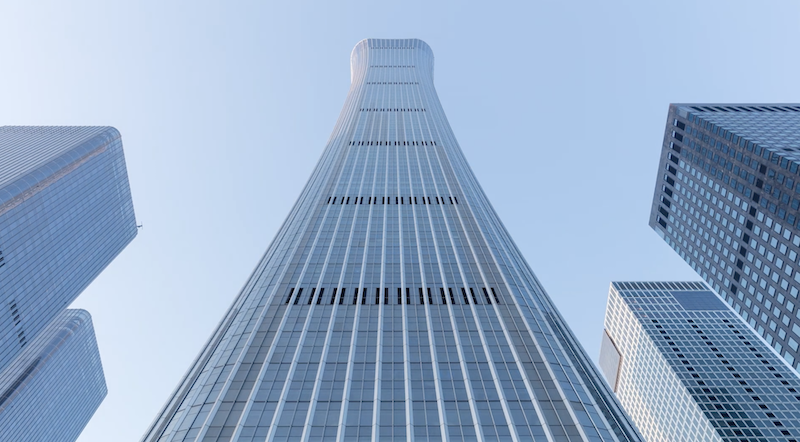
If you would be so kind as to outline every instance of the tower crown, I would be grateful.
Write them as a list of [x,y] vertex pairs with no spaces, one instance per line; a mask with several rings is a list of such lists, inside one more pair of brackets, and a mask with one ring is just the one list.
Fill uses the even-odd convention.
[[423,78],[428,77],[432,82],[433,76],[434,57],[430,46],[422,40],[416,39],[364,39],[357,43],[351,53],[351,83],[359,79],[363,81],[367,69],[414,69]]

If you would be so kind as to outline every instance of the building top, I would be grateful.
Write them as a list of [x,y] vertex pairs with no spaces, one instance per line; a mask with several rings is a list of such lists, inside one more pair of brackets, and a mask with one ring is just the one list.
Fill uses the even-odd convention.
[[706,440],[739,441],[743,437],[754,437],[766,441],[797,441],[800,434],[800,379],[724,302],[700,282],[686,283],[634,283],[614,282],[610,291],[600,360],[606,378],[641,431],[652,440]]
[[745,143],[750,142],[770,151],[777,152],[796,162],[800,162],[800,104],[786,103],[784,104],[673,104],[677,109],[677,114],[690,120],[697,118],[702,119],[697,123],[714,125],[720,127],[724,131],[721,135],[723,139],[716,140],[724,144],[730,143],[734,137],[743,138]]
[[46,164],[61,155],[85,143],[95,140],[101,144],[106,144],[120,137],[120,133],[113,127],[69,126],[0,126],[0,164],[4,165],[0,170],[0,189],[26,174]]
[[737,103],[712,103],[706,104],[690,103],[673,103],[672,105],[686,112],[703,113],[707,114],[714,113],[760,113],[764,112],[768,113],[783,112],[800,112],[800,103],[749,103],[745,104]]
[[409,72],[408,78],[414,77],[410,70],[418,73],[422,72],[427,73],[432,82],[433,76],[434,57],[430,46],[422,40],[416,39],[364,39],[357,43],[351,52],[351,82],[364,78],[363,74],[367,68],[394,70],[402,69]]

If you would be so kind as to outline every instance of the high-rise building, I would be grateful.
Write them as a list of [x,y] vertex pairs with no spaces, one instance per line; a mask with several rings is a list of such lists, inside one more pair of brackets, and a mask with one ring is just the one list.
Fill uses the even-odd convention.
[[600,360],[601,368],[620,401],[645,438],[650,441],[726,441],[797,442],[800,438],[800,381],[789,366],[778,356],[717,296],[701,282],[613,282],[610,288]]
[[90,315],[84,310],[67,309],[62,312],[30,342],[8,367],[0,373],[0,439],[5,441],[26,442],[74,442],[99,406],[107,393],[105,381]]
[[672,104],[669,110],[654,198],[649,223],[663,239],[779,353],[796,368],[800,367],[800,313],[798,297],[800,286],[800,191],[800,105]]
[[0,127],[0,302],[0,370],[7,366],[38,333],[73,301],[135,236],[137,231],[120,136],[116,129],[109,127],[13,127]]
[[258,266],[204,348],[145,435],[143,441],[370,441],[374,440],[523,441],[636,441],[639,436],[523,259],[481,189],[451,131],[433,85],[433,53],[423,41],[366,39],[357,44],[351,55],[351,89],[328,144],[305,189]]

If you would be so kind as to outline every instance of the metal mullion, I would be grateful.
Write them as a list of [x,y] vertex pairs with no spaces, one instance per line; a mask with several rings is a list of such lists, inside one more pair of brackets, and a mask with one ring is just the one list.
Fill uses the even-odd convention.
[[[210,426],[209,420],[215,413],[221,404],[222,400],[217,400],[212,408],[207,415],[206,420],[202,425],[198,434],[197,439],[202,439],[202,438],[208,430]],[[241,364],[243,358],[238,358],[233,368],[230,372],[227,379],[220,392],[217,398],[222,398],[226,394],[232,383],[232,380],[238,368]],[[288,311],[291,307],[291,305],[284,310],[284,315],[279,326],[274,339],[276,339],[282,331],[284,325],[286,321]],[[262,312],[253,329],[257,331],[264,318],[264,314],[270,303],[266,303]],[[263,373],[268,364],[269,358],[274,350],[274,346],[270,346],[270,350],[260,371],[259,379]],[[244,348],[248,348],[257,333],[251,333]],[[293,251],[292,256],[296,253],[302,241],[296,239]],[[329,206],[325,208],[325,213],[323,216],[323,224],[325,218],[326,218],[330,207]],[[281,278],[279,280],[283,278],[289,266],[284,266]],[[272,294],[273,298],[275,293],[280,286],[280,284],[276,284]],[[251,391],[251,396],[256,390],[256,386],[260,384],[260,379],[259,380]],[[305,271],[305,267],[303,272],[298,280],[297,284],[299,285]],[[311,256],[310,253],[306,259],[306,267]],[[245,410],[243,411],[239,421],[242,422]],[[308,222],[309,224],[311,220],[311,217],[309,217]],[[246,409],[250,403],[249,399]],[[302,344],[298,343],[298,348]],[[291,370],[287,377],[291,375]],[[317,237],[319,234],[320,230],[318,230]]]
[[[282,388],[279,400],[272,418],[269,431],[266,440],[271,440],[274,436],[275,423],[282,411],[286,401],[286,394],[297,366],[297,356],[303,346],[308,330],[308,323],[312,316],[313,310],[316,305],[312,303],[305,318],[304,323],[297,345],[294,350],[294,356],[291,363]],[[324,218],[318,230],[311,250],[307,256],[303,269],[298,278],[296,287],[300,285],[304,277],[314,250],[317,250],[317,242],[324,226]],[[336,233],[338,232],[344,212],[347,208],[341,207],[333,210],[338,210],[338,214],[336,226],[328,247],[328,255],[336,239]],[[284,330],[288,315],[288,311],[294,308],[291,303],[286,309],[274,339],[277,339]],[[272,345],[264,361],[269,361],[274,351],[275,346]],[[266,366],[262,364],[262,369],[260,375],[264,373]],[[257,382],[259,386],[263,380],[260,376]]]
[[[373,416],[371,428],[372,436],[372,440],[377,440],[377,434],[379,426],[380,385],[380,381],[382,370],[382,357],[384,309],[385,303],[379,303],[378,308],[378,321],[376,345],[375,374],[373,392]],[[384,209],[384,216],[382,219],[383,230],[382,235],[382,249],[381,253],[382,261],[379,282],[379,289],[386,290],[385,285],[385,277],[383,257],[385,254],[386,223],[385,208]],[[373,184],[372,193],[374,198],[375,190],[375,185],[377,181],[377,161],[373,177]],[[337,440],[341,440],[340,435],[337,435]],[[340,433],[341,431],[341,421],[340,423]],[[386,157],[388,162],[388,154]],[[384,292],[383,296],[387,296]]]
[[[306,418],[303,434],[300,440],[307,440],[309,436],[308,429],[315,410],[316,400],[320,387],[321,374],[324,368],[330,348],[331,331],[340,305],[335,303],[328,326],[324,348],[318,368],[313,392]],[[341,290],[346,271],[359,211],[361,205],[357,204],[353,218],[350,233],[337,288]],[[362,259],[362,267],[359,285],[359,290],[363,292],[363,281],[370,234],[372,208],[370,206],[365,235],[366,235],[365,246]],[[350,350],[351,356],[355,348],[361,304],[359,303],[356,308],[352,333]],[[361,195],[367,173],[367,168],[363,167],[358,195]],[[330,258],[330,254],[336,239],[335,232],[326,261],[326,266]],[[361,146],[364,152],[368,162],[370,150],[367,146]],[[342,396],[347,397],[349,384],[347,380]],[[352,367],[348,362],[347,374],[351,373]],[[343,400],[340,412],[345,408],[345,400]],[[319,278],[326,276],[324,269]],[[351,181],[348,185],[348,190],[352,184],[352,175]],[[378,155],[376,150],[376,163]],[[352,361],[352,357],[348,359]]]
[[[567,403],[565,409],[566,407],[575,423],[575,425],[583,435],[584,439],[589,440],[582,425],[578,419],[571,405],[568,404],[569,401],[564,392],[564,388],[553,371],[551,364],[554,363],[547,359],[541,350],[539,341],[533,338],[533,341],[536,345],[542,359],[547,362],[546,366],[549,374],[554,381],[554,383],[560,394],[563,402]],[[498,241],[495,241],[499,252],[506,254],[506,262],[524,262],[519,259],[513,260],[508,256],[511,253],[507,247],[499,245],[499,229],[488,219],[491,219],[487,216],[487,220],[488,228],[492,229],[494,234]],[[521,318],[522,318],[528,332],[532,337],[534,336],[529,323],[522,311],[517,299],[513,295],[512,297],[515,305]],[[551,352],[554,343],[557,347],[563,354],[567,354],[565,350],[556,337],[554,342],[547,342],[551,347]],[[523,279],[518,265],[511,266],[519,279]],[[572,373],[575,375],[575,379],[581,384],[579,385],[587,389],[578,373]],[[511,286],[506,279],[506,275],[503,274],[503,272],[499,272],[503,280],[503,282],[510,290]],[[610,428],[607,421],[601,412],[596,413],[605,425]],[[599,410],[599,407],[592,396],[588,393],[588,397],[594,407]],[[572,380],[567,379],[568,384],[569,383],[576,395],[580,396],[577,390],[571,381]],[[550,334],[554,337],[558,335],[555,331],[550,328],[549,324],[544,324],[549,330]],[[567,368],[559,361],[557,362],[566,375]],[[490,248],[488,250],[497,265],[497,260]],[[551,312],[543,312],[539,310],[543,317]],[[550,305],[554,313],[558,314],[554,306]],[[522,289],[528,292],[528,289],[522,285]],[[575,371],[575,369],[570,365],[569,369]],[[529,297],[533,295],[526,293]],[[516,358],[516,352],[514,349],[515,356]],[[516,286],[520,286],[518,283]]]
[[[235,442],[241,432],[241,427],[247,416],[252,405],[252,399],[258,392],[263,381],[263,377],[267,367],[269,366],[269,361],[274,351],[274,343],[283,331],[290,306],[285,309],[283,317],[277,329],[271,346],[264,360],[263,364],[253,388],[249,396],[247,402],[238,422],[232,438]],[[331,208],[327,206],[325,211],[318,235]],[[293,249],[292,255],[297,252],[300,242],[301,241],[297,241]],[[279,280],[285,277],[288,266],[286,266]],[[260,323],[263,319],[263,315],[254,329],[257,330],[260,328]],[[287,384],[290,380],[290,372],[285,380]],[[276,407],[275,414],[279,413],[280,409]],[[299,285],[303,275],[301,275],[297,283]],[[298,342],[298,349],[302,343]],[[309,310],[308,319],[311,315]],[[275,290],[280,286],[277,284]],[[311,254],[308,255],[310,259]]]
[[[499,307],[496,303],[492,303],[493,309],[503,332],[503,335],[514,357],[514,361],[522,377],[524,384],[535,410],[544,430],[548,440],[553,440],[553,436],[549,429],[546,421],[537,401],[537,398],[530,384],[527,373],[522,365],[513,342],[510,338],[507,328],[502,316],[499,311]],[[465,234],[464,236],[475,261],[481,279],[485,287],[489,287],[489,286],[486,276],[478,258],[469,235]],[[462,218],[459,208],[454,205],[453,208],[459,220],[462,231],[466,233],[466,227]],[[494,259],[494,263],[498,271],[507,287],[511,287],[507,282],[496,259]],[[480,225],[477,225],[479,231],[484,242],[491,253],[491,248],[485,237],[480,229]],[[509,422],[509,426],[514,426],[515,423],[509,414],[506,418]],[[443,169],[441,174],[445,175],[445,183],[448,187],[448,192],[452,193],[449,187],[450,184],[447,179]],[[437,162],[441,163],[438,152],[436,152]],[[556,380],[555,376],[550,371],[551,379]],[[485,346],[485,338],[481,331],[481,338],[484,342]],[[521,316],[523,316],[523,322],[526,322],[526,328],[528,325],[521,312],[519,312]],[[469,201],[465,201],[469,209],[471,206]],[[580,426],[579,421],[575,420],[576,426]],[[527,332],[533,337],[529,327]],[[462,270],[460,261],[458,265],[461,272]],[[456,259],[458,262],[458,254],[456,253]],[[506,393],[502,393],[504,399]],[[544,355],[542,355],[542,359],[545,360]],[[587,435],[583,434],[585,440]],[[473,306],[473,316],[475,310]],[[492,374],[496,377],[496,372]],[[562,393],[562,398],[564,398],[563,391]],[[479,327],[481,323],[477,322]],[[494,254],[490,256],[494,258]],[[515,306],[516,304],[516,300],[514,300]],[[537,342],[535,338],[533,342]],[[549,365],[547,370],[550,370]],[[447,158],[449,162],[449,155]],[[444,169],[441,165],[440,168]],[[541,352],[541,350],[537,348]]]
[[[402,313],[404,368],[404,383],[406,423],[406,441],[411,442],[414,440],[413,429],[413,416],[411,410],[410,373],[408,339],[408,298],[402,305]],[[405,271],[403,221],[403,204],[397,206],[397,216],[399,251],[400,283],[401,288],[408,291],[406,284]],[[400,151],[395,145],[395,182],[398,196],[401,192]],[[399,106],[400,100],[393,99],[394,92],[397,88],[392,85],[389,103],[392,106]],[[394,116],[396,120],[399,113],[395,112],[391,112],[386,115],[390,118]],[[393,60],[392,63],[404,63],[401,53],[401,60]],[[394,75],[390,80],[396,80],[398,75]],[[387,151],[392,149],[387,146]]]
[[[488,360],[492,362],[489,367],[493,377],[493,382],[498,394],[502,399],[500,402],[512,437],[516,442],[520,439],[508,408],[505,393],[499,381],[497,373],[497,368],[489,350],[487,345],[485,333],[479,319],[476,315],[476,309],[474,305],[470,303],[470,309],[473,314],[473,318],[475,321],[484,351]],[[457,266],[460,272],[464,271],[461,265],[453,243],[452,234],[444,207],[440,207],[440,211],[442,215],[446,231],[450,240]],[[442,175],[444,185],[447,185],[447,179],[446,174],[442,167],[437,152],[436,157],[439,164],[439,169]],[[428,160],[428,164],[431,169],[431,175],[434,176],[433,169],[433,164],[430,160],[427,149],[425,149],[426,157]],[[439,192],[438,186],[434,180],[433,184],[438,196]],[[425,118],[425,126],[431,127],[426,117]],[[506,336],[506,339],[513,352],[513,346]],[[448,308],[452,322],[452,308]],[[521,369],[518,360],[517,362],[518,369]],[[464,275],[462,272],[462,279],[465,281]],[[485,280],[481,271],[481,277]],[[458,333],[454,329],[454,335]],[[526,380],[526,376],[523,376],[523,380]],[[526,387],[530,388],[526,381]],[[502,325],[502,318],[500,318],[500,322]],[[438,255],[438,245],[437,247],[437,257]],[[422,126],[422,121],[419,125]],[[533,399],[530,400],[533,404]],[[435,103],[438,103],[438,99]],[[514,353],[516,359],[516,353]]]
[[[483,434],[480,427],[472,385],[469,379],[469,370],[467,369],[460,337],[455,323],[455,319],[451,308],[448,308],[448,314],[453,331],[453,336],[457,343],[457,350],[459,355],[460,367],[464,376],[464,383],[468,396],[468,402],[476,434],[479,441],[483,441]],[[430,204],[426,204],[425,207],[437,256],[441,270],[441,262],[436,241],[436,235],[431,214]],[[428,193],[422,174],[423,169],[420,158],[420,145],[414,148],[416,154],[420,176],[420,180],[423,190],[424,195]],[[425,161],[427,162],[432,184],[436,188],[435,178],[427,154],[427,149],[422,148],[422,152],[425,152]],[[433,334],[431,328],[430,339],[432,343],[431,352],[435,355],[435,347],[433,343]],[[434,371],[438,373],[438,359],[434,357],[434,361],[436,361],[436,367]],[[441,398],[437,402],[442,410]],[[444,419],[442,419],[441,425],[446,427]],[[440,381],[437,385],[441,393]],[[446,285],[446,281],[443,276],[443,285]],[[486,347],[484,343],[483,347],[486,354]],[[462,274],[462,280],[466,281]],[[492,360],[487,355],[487,359]],[[421,85],[425,82],[420,81]],[[429,319],[429,327],[431,323]],[[427,312],[429,318],[429,313]]]
[[[449,434],[445,420],[445,416],[443,402],[443,396],[437,355],[436,354],[431,315],[430,312],[431,305],[427,302],[422,304],[425,312],[429,349],[431,356],[431,369],[433,373],[440,430],[444,440],[448,440]],[[414,228],[420,272],[420,279],[423,289],[427,288],[422,250],[420,242],[419,228],[416,213],[416,207],[412,205],[412,211],[414,223]],[[409,146],[403,146],[406,151],[406,159],[408,167],[409,181],[411,181],[410,152]],[[458,348],[460,364],[463,372],[466,373],[462,349],[459,342]],[[471,410],[475,411],[472,402],[472,391],[470,386],[466,386]],[[478,434],[478,441],[483,440],[477,425],[476,427],[476,434]],[[414,152],[419,168],[419,159],[415,148]],[[424,182],[420,177],[420,181],[424,190]],[[413,198],[414,191],[412,187],[411,192]]]
[[[448,315],[453,331],[453,336],[456,341],[457,350],[459,354],[460,366],[464,376],[464,381],[465,388],[468,393],[468,400],[477,437],[479,441],[483,441],[483,435],[481,431],[476,408],[472,386],[469,380],[469,372],[464,362],[463,347],[461,347],[461,340],[455,325],[455,320],[452,311],[452,304],[448,306]],[[439,271],[443,286],[447,286],[447,279],[445,273],[442,268],[442,262],[437,239],[437,233],[433,221],[431,205],[429,203],[424,209],[426,211],[437,260]],[[436,358],[436,371],[438,371],[438,358]],[[491,360],[489,355],[487,353],[487,359]],[[418,146],[415,150],[419,150]],[[439,387],[441,393],[441,385]],[[485,344],[484,351],[486,352]],[[434,351],[434,346],[431,350]]]
[[[541,349],[540,344],[537,339],[533,338],[532,340],[536,345],[542,359],[547,362],[546,367],[548,372],[553,380],[555,385],[559,392],[562,400],[565,404],[565,406],[572,418],[575,425],[585,440],[589,440],[581,423],[576,416],[573,407],[568,403],[570,402],[564,392],[564,388],[558,378],[553,371],[552,362],[547,359]],[[526,330],[532,338],[534,336],[532,332],[530,325],[522,312],[517,299],[512,295],[513,302],[518,311],[519,314],[525,324]],[[509,289],[512,287],[508,282],[504,273],[501,270],[499,273],[504,283]],[[501,241],[496,241],[498,249],[501,253],[508,253],[505,247],[498,244]],[[488,250],[492,258],[495,262],[495,265],[498,265],[497,260],[490,247]],[[563,354],[567,354],[561,346],[557,339],[555,339],[555,343]],[[518,356],[515,349],[512,346],[512,351],[514,354],[516,359],[518,360]],[[566,375],[566,368],[558,361],[559,365]],[[555,337],[557,335],[551,328],[550,331],[551,336]],[[578,373],[574,373],[576,377],[581,384],[583,386]],[[518,273],[518,268],[515,264],[513,272]],[[504,323],[503,326],[504,333],[508,333]],[[548,341],[548,343],[551,347],[554,344]],[[593,398],[589,394],[589,399],[593,401]],[[602,412],[597,414],[602,418]],[[492,225],[486,227],[493,229]],[[495,310],[499,309],[496,305]],[[549,328],[550,325],[544,324]],[[568,379],[567,381],[572,385],[572,384]],[[597,407],[596,403],[592,404]],[[575,370],[571,366],[570,369]],[[575,390],[574,385],[572,390]],[[575,392],[577,396],[577,391],[575,391]]]
[[[498,377],[496,363],[493,358],[487,344],[486,335],[481,324],[480,318],[477,315],[477,308],[472,302],[469,307],[476,325],[487,360],[491,362],[489,366],[493,378],[493,382],[498,395],[501,399],[500,403],[503,409],[506,421],[512,436],[513,440],[519,440],[514,421],[508,408],[506,396]],[[440,207],[446,231],[453,249],[456,265],[461,275],[463,281],[467,281],[461,264],[457,254],[450,227],[446,216],[444,207]],[[454,319],[452,315],[452,309],[449,309],[454,330],[454,335],[458,334]],[[506,339],[509,344],[509,347],[514,348],[510,341]],[[498,320],[502,325],[502,317]],[[436,190],[438,194],[438,185]],[[522,379],[525,380],[525,375]]]
[[[530,384],[527,373],[522,365],[513,343],[513,342],[510,338],[506,325],[499,311],[499,308],[496,303],[492,303],[496,315],[503,331],[504,338],[505,338],[514,357],[517,368],[522,376],[524,384],[529,395],[538,417],[547,436],[551,441],[553,436],[552,436],[537,402],[537,398]],[[454,205],[453,207],[461,225],[461,229],[465,232],[465,238],[475,261],[478,270],[485,287],[489,287],[485,273],[477,257],[475,249],[472,244],[470,237],[466,232],[466,227],[462,218],[459,208]],[[503,273],[500,269],[496,259],[494,259],[495,265],[498,271],[507,287],[511,287],[505,280]],[[482,237],[484,242],[491,253],[491,250],[485,237],[483,237],[483,232],[481,232]],[[533,337],[528,325],[521,312],[519,312],[528,328],[528,333]],[[448,192],[452,193],[449,187],[449,183],[445,176],[445,183],[448,187]],[[556,377],[550,371],[551,378],[556,381]],[[459,268],[462,272],[461,264],[459,262]],[[468,207],[472,207],[467,200]],[[480,230],[480,225],[477,225],[479,232]],[[542,360],[546,360],[542,354]],[[579,425],[579,421],[576,420],[575,422]],[[458,256],[456,253],[456,258],[458,261]],[[541,349],[537,349],[541,354]],[[438,160],[438,151],[436,154]],[[532,341],[537,342],[535,338]],[[551,370],[549,366],[547,370]],[[513,424],[513,420],[509,420]],[[516,300],[514,300],[515,304],[516,306]],[[562,391],[562,398],[564,397]],[[584,433],[584,438],[586,437]]]
[[[285,236],[292,230],[290,221],[295,215],[299,215],[303,208],[313,211],[313,206],[309,206],[306,201],[313,199],[311,191],[317,178],[323,178],[322,167],[318,167],[306,187],[296,202],[295,207],[284,222],[279,231],[279,233],[269,246],[267,251],[240,292],[240,296],[247,290],[248,286],[252,287],[251,283],[256,273],[263,275],[263,272],[267,270],[267,265],[274,253],[280,250],[276,247]],[[250,292],[248,296],[241,300],[237,299],[229,309],[229,313],[233,311],[238,302],[241,306],[235,309],[237,315],[241,312],[246,311],[245,304],[252,305],[264,297],[255,296],[255,293]],[[234,368],[229,372],[223,388],[218,397],[220,397],[225,393],[236,370],[241,365],[241,358],[234,363]],[[268,296],[270,301],[265,303],[258,320],[253,330],[257,330],[263,318],[267,308],[271,300],[274,296],[280,285],[276,283],[271,295]],[[223,337],[217,345],[212,351],[210,357],[214,357],[213,352],[222,348],[227,348],[233,341],[232,336],[227,341],[227,345],[221,347],[227,340]],[[235,315],[224,331],[218,328],[218,332],[227,333],[236,324],[241,324],[245,320],[236,321]],[[302,231],[308,228],[311,222],[311,217],[307,217],[300,228],[293,229],[295,232]],[[208,418],[213,415],[213,408],[206,417],[206,421],[202,424],[200,433],[204,434],[206,430]],[[332,145],[323,156],[322,161],[326,156],[329,158],[333,157],[335,151]],[[188,413],[183,413],[175,427],[179,427],[184,419],[188,416]],[[217,365],[219,360],[225,352],[224,350],[217,354],[214,365]],[[297,248],[301,241],[294,238],[295,244],[292,254],[296,253]],[[274,280],[280,282],[289,266],[285,266],[280,278]],[[193,402],[202,389],[200,387],[192,397]],[[248,338],[248,344],[251,342],[255,334],[252,332]],[[186,402],[189,396],[185,396],[180,402],[181,405]],[[206,380],[211,374],[212,370],[209,370],[205,378]],[[248,323],[255,315],[255,311],[247,321]],[[220,324],[228,321],[227,315]],[[213,334],[209,342],[217,338]],[[217,401],[214,408],[218,408],[218,404],[222,401]],[[167,424],[161,431],[165,431],[169,424]],[[199,380],[199,378],[194,380],[193,385]],[[173,434],[167,440],[172,440]],[[209,366],[207,362],[204,366]],[[215,384],[220,381],[216,380]],[[164,436],[162,432],[161,437]]]
[[[297,358],[296,356],[302,347],[307,331],[307,324],[311,317],[315,304],[312,304],[305,319],[304,326],[295,349],[295,354],[283,385],[280,397],[271,421],[270,428],[266,440],[270,440],[274,437],[275,421],[282,411],[285,404],[286,393],[297,364]],[[332,205],[327,205],[325,215],[316,233],[316,236],[311,251],[315,250],[317,246],[317,242],[323,229],[324,223]],[[282,333],[287,320],[289,310],[294,308],[292,303],[286,310],[274,338],[275,340]],[[263,376],[266,366],[275,349],[275,345],[271,345],[265,360],[267,363],[263,365],[257,383],[259,386],[263,381]],[[297,280],[296,287],[300,285],[307,270],[313,253],[310,252],[306,258],[304,266]],[[330,248],[335,241],[336,235],[345,209],[343,207],[339,209],[337,224],[332,235]],[[344,173],[339,171],[337,180],[339,183],[343,179]],[[353,149],[347,149],[346,157],[353,153]],[[346,158],[342,161],[346,165]]]
[[[329,320],[323,351],[321,355],[315,378],[315,383],[305,421],[301,440],[308,440],[309,434],[310,422],[315,411],[317,402],[316,400],[320,387],[321,375],[324,370],[330,345],[332,330],[339,304],[335,303],[332,313]],[[339,286],[342,286],[342,279],[345,274],[358,218],[357,216],[361,205],[356,204],[355,207],[346,251],[341,273]],[[336,241],[336,233],[334,233],[325,261],[324,267],[320,275],[320,279],[317,289],[322,283],[330,256]],[[359,302],[356,307],[355,320],[353,334],[357,333],[358,320],[361,306]],[[358,289],[363,290],[363,273],[366,259],[362,258],[361,282]],[[360,187],[363,187],[364,177],[366,174],[366,168],[362,168],[361,173]],[[369,149],[363,149],[366,156],[369,157]],[[367,240],[369,235],[369,221],[366,232]],[[353,174],[348,185],[348,190],[352,184]],[[366,255],[367,248],[365,245],[364,255]],[[355,340],[351,340],[353,347],[355,344]]]
[[[559,361],[559,365],[566,375],[567,370],[569,369],[573,371],[574,378],[578,383],[578,385],[584,388],[587,398],[595,408],[596,414],[604,425],[608,428],[613,428],[600,410],[600,407],[595,400],[595,399],[589,392],[590,389],[587,387],[579,373],[577,373],[572,363],[570,364],[568,368]],[[557,315],[564,328],[570,333],[572,333],[565,321],[561,318],[560,314],[548,299],[544,299],[552,310],[551,314]],[[578,419],[577,416],[570,405],[568,408],[578,427],[582,429],[583,426]],[[581,397],[580,393],[571,379],[566,379],[576,396]],[[516,265],[513,271],[514,271],[520,280],[524,281],[521,269]],[[562,387],[560,382],[556,382],[558,390],[561,390],[562,397],[564,397],[566,402],[569,402],[564,393],[564,387]],[[521,311],[520,315],[528,330],[531,333],[529,322]],[[555,337],[555,343],[562,352],[566,355],[567,353],[559,340]],[[554,337],[560,334],[550,328],[550,332]],[[597,422],[590,418],[590,419],[595,426],[599,426]],[[522,284],[520,284],[526,292],[530,290]],[[594,366],[588,366],[587,370],[592,371]],[[503,249],[504,253],[511,253],[511,251]],[[554,380],[559,378],[553,374],[553,375]],[[543,294],[546,293],[539,287]],[[528,292],[529,297],[534,296],[529,293]],[[551,364],[547,364],[549,370]],[[579,353],[578,348],[575,353]],[[577,345],[580,345],[575,339]],[[611,431],[612,436],[615,434]],[[532,307],[528,306],[529,310]]]
[[[379,308],[378,331],[376,353],[376,367],[374,383],[373,415],[372,428],[372,440],[377,440],[380,423],[380,415],[382,367],[383,363],[382,352],[384,331],[383,327],[384,321],[384,310],[387,304],[381,304]],[[384,205],[383,210],[382,239],[380,282],[380,287],[386,289],[386,274],[385,270],[386,262],[386,245],[387,229],[388,205]],[[385,157],[386,161],[385,167],[383,193],[385,194],[388,184],[389,153],[387,149]],[[377,166],[376,168],[376,179],[377,177]]]
[[[361,304],[357,303],[353,321],[345,381],[342,393],[342,404],[340,408],[339,423],[337,433],[337,440],[341,440],[344,426],[344,420],[348,409],[353,367],[353,355],[356,346],[359,320],[360,316]],[[365,248],[362,260],[362,267],[360,277],[359,288],[362,292],[362,296],[367,296],[363,292],[363,282],[364,274],[369,248],[369,239],[372,220],[373,207],[369,206],[369,216],[366,235]],[[351,243],[348,243],[347,252],[343,264],[342,274],[340,276],[340,286],[345,275],[350,248]],[[378,162],[380,158],[380,151],[376,149],[376,159],[375,168],[373,174],[373,184],[376,178]],[[370,132],[374,132],[375,124],[373,118],[372,123],[369,127]],[[373,137],[371,133],[367,139]],[[354,216],[354,227],[356,220]],[[363,172],[366,174],[366,167]]]
[[[521,256],[514,243],[500,223],[500,227],[496,226],[500,221],[496,219],[496,215],[493,215],[487,208],[491,207],[479,186],[476,186],[477,190],[472,191],[483,200],[484,204],[482,211],[487,224],[487,228],[491,229],[493,236],[493,243],[497,246],[499,251],[505,255],[504,261],[508,264],[515,263],[522,263],[526,266],[526,261]],[[536,346],[542,360],[547,362],[547,370],[557,387],[563,401],[569,402],[564,393],[564,389],[553,372],[551,365],[553,362],[547,359],[541,351],[539,341],[533,337],[530,323],[522,312],[517,299],[512,294],[512,298],[520,316],[522,318],[528,332]],[[557,314],[557,311],[548,298],[544,297],[540,298],[528,292],[528,288],[522,285],[522,289],[526,291],[529,298],[534,300],[534,304],[542,317],[546,316],[550,312],[544,312],[538,306],[538,302],[547,303],[551,310]],[[500,269],[495,254],[488,245],[485,235],[478,222],[477,218],[472,215],[484,241],[487,245],[487,249],[496,266]],[[566,406],[570,414],[585,439],[587,438],[583,426],[577,418],[571,406]],[[528,275],[533,278],[534,284],[528,279],[528,284],[535,286],[544,294],[544,290],[533,274]],[[521,282],[528,278],[522,278],[521,271],[519,265],[508,265],[514,267],[514,271]],[[562,353],[566,354],[563,347],[557,338],[554,343],[549,341],[547,343],[551,348],[555,344]],[[501,271],[498,273],[505,284],[510,290],[512,286],[507,282],[505,273]],[[579,374],[574,372],[574,368],[570,367],[573,371],[575,377],[582,387],[586,387]],[[593,397],[587,394],[588,398],[598,411],[599,408]],[[567,381],[570,385],[575,393],[580,396],[573,383],[568,379]],[[548,324],[544,324],[549,330],[552,337],[557,335]],[[608,423],[600,411],[596,414],[601,418],[603,423],[608,424]],[[510,251],[505,245],[499,243],[507,243],[512,245],[514,250]],[[566,373],[566,368],[558,361],[560,367]],[[518,357],[515,350],[511,348],[515,355],[515,359]],[[468,209],[472,210],[471,205],[468,201]],[[514,255],[516,259],[512,259],[508,254]],[[526,303],[526,307],[530,309],[532,307]],[[541,324],[537,324],[541,329]],[[503,324],[505,334],[505,325]],[[499,309],[495,306],[495,310]],[[458,183],[459,187],[462,184]],[[461,218],[459,213],[459,220]],[[505,235],[501,234],[505,232]]]
[[[481,430],[474,398],[474,394],[471,383],[469,380],[469,373],[464,362],[463,351],[460,338],[458,334],[451,305],[448,309],[448,314],[453,330],[453,336],[457,343],[458,351],[461,363],[461,367],[464,377],[465,388],[468,392],[468,399],[477,437],[479,441],[483,441],[483,434]],[[441,279],[444,287],[448,285],[445,273],[442,268],[442,264],[441,255],[439,251],[439,245],[436,239],[437,235],[433,220],[431,204],[427,204],[425,207],[428,217],[432,237]],[[415,149],[417,153],[418,162],[420,149],[425,153],[425,157],[434,190],[436,190],[436,179],[428,157],[427,150],[422,146],[416,146]],[[484,342],[483,347],[488,361],[492,359],[487,350]],[[427,187],[422,180],[425,193],[427,193]],[[495,384],[497,384],[497,377],[493,374]],[[512,429],[516,441],[516,430]],[[417,121],[420,127],[421,133],[421,122]],[[437,371],[438,369],[438,359],[437,361]],[[502,390],[497,393],[502,394]]]

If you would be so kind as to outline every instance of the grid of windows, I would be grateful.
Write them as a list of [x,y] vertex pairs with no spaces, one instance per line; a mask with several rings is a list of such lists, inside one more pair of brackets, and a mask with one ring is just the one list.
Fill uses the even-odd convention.
[[109,127],[20,127],[0,126],[0,279],[2,286],[0,293],[0,369],[4,368],[59,313],[64,310],[136,235],[136,225],[120,135],[116,129]]
[[660,164],[660,169],[649,224],[674,249],[778,352],[796,368],[800,367],[800,312],[797,308],[800,280],[800,184],[797,167],[800,162],[800,107],[793,105],[671,105]]
[[[625,283],[615,282],[611,284],[605,320],[605,332],[621,355],[617,378],[609,381],[616,384],[616,394],[647,440],[748,441],[800,441],[800,381],[791,369],[732,311],[717,297],[709,298],[707,288],[701,283]],[[673,294],[684,297],[693,291],[704,300],[686,307]]]
[[174,442],[181,441],[412,440],[493,441],[640,440],[513,244],[476,181],[448,125],[433,85],[433,53],[420,40],[364,40],[355,47],[351,59],[352,87],[330,141],[306,188],[248,283],[189,372],[145,436],[144,441]]
[[85,310],[64,310],[0,373],[0,433],[5,441],[38,441],[71,442],[76,440],[106,395],[107,391],[90,315]]

